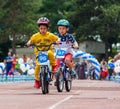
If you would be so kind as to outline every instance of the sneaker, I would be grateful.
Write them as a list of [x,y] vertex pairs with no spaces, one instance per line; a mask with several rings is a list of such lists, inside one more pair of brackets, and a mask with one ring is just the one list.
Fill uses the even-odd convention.
[[72,80],[73,79],[77,78],[76,77],[76,75],[74,71],[72,69],[70,72]]
[[57,64],[56,66],[52,66],[52,71],[53,73],[57,72],[58,69]]
[[40,82],[37,80],[35,80],[35,84],[34,87],[38,89],[40,88]]
[[70,72],[71,75],[74,75],[74,71],[72,69]]

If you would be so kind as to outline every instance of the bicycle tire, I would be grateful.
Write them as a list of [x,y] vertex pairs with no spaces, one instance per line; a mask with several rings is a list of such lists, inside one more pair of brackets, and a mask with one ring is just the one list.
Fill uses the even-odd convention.
[[70,92],[72,86],[72,82],[71,75],[69,72],[66,73],[67,75],[65,82],[65,88],[67,92]]
[[48,82],[46,78],[47,75],[44,69],[43,69],[40,75],[40,77],[41,89],[43,94],[49,93],[49,86]]
[[56,84],[57,90],[58,92],[62,92],[64,88],[64,78],[62,69],[61,69],[57,72],[56,79]]

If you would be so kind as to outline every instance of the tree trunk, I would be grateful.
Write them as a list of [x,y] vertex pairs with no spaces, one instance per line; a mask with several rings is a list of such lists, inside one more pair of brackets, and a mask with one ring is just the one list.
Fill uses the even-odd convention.
[[[108,61],[108,42],[106,37],[106,41],[105,41],[105,59],[106,59],[106,61]],[[107,37],[107,36],[106,36]]]
[[15,54],[16,54],[16,44],[15,39],[16,35],[14,34],[13,33],[13,37],[12,46],[12,53]]
[[[16,32],[17,31],[13,30],[13,34],[12,38],[13,36],[12,46],[12,50],[13,54],[16,54]],[[16,12],[15,8],[12,12],[13,23],[16,23],[16,19],[17,21],[16,16]]]

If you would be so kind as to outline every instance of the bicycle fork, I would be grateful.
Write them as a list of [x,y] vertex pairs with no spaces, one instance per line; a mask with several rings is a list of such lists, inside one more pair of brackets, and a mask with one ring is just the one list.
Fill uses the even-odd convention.
[[40,68],[40,72],[43,73],[45,73],[46,77],[47,82],[50,77],[50,73],[49,69],[47,65],[44,65],[43,67],[43,64]]

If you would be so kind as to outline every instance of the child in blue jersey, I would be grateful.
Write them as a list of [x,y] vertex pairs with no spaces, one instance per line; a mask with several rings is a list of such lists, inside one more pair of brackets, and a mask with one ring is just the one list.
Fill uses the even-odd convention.
[[[71,47],[72,45],[76,50],[78,48],[78,44],[75,39],[73,35],[68,33],[70,24],[68,20],[64,19],[59,20],[57,23],[58,29],[59,35],[58,33],[59,39],[59,41],[63,44],[58,45],[63,48],[68,48],[64,58],[64,61],[69,68],[71,72],[72,73],[73,73],[73,69],[72,71],[73,67],[72,57],[73,58]],[[58,67],[59,65],[59,59],[58,61]]]

